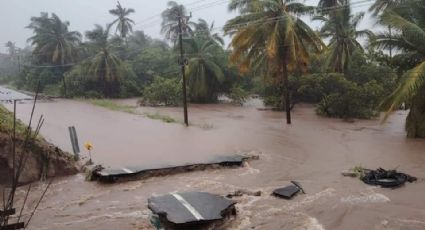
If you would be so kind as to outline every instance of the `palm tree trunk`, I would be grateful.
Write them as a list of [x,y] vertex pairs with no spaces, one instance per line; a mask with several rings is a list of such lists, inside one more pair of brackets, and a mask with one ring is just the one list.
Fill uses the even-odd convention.
[[65,75],[64,77],[65,73],[62,73],[62,78],[64,90],[64,97],[67,98],[67,89],[65,77]]
[[286,63],[283,63],[283,69],[282,73],[283,87],[284,91],[283,93],[284,101],[285,105],[286,117],[287,124],[291,124],[290,98],[289,87],[288,73]]
[[61,69],[62,80],[63,82],[64,92],[64,97],[67,98],[67,89],[65,77],[65,69],[63,57],[61,63],[62,65],[60,69]]

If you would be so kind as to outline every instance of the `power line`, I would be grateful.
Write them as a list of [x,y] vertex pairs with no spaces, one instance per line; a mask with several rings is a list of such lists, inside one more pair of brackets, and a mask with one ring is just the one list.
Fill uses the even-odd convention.
[[[144,22],[149,21],[156,18],[161,16],[162,15],[162,11],[161,13],[156,14],[148,17],[137,22],[135,23],[138,24],[141,22]],[[202,2],[209,1],[211,0],[199,0],[185,4],[185,6],[188,6],[195,5]],[[157,19],[154,21],[158,21],[158,19]],[[161,19],[161,18],[159,19],[160,21]]]

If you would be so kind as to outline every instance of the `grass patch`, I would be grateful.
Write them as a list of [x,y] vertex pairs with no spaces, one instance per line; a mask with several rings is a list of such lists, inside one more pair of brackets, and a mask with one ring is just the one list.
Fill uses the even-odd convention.
[[[9,111],[2,105],[0,105],[0,132],[11,133],[12,133],[13,129],[13,113]],[[16,132],[18,135],[22,135],[25,133],[27,126],[17,119],[16,124]]]
[[[100,106],[114,111],[119,111],[137,115],[142,115],[141,113],[137,112],[136,107],[136,106],[125,105],[114,103],[113,101],[106,99],[89,99],[88,102],[96,106]],[[157,113],[159,112],[153,113],[146,112],[146,113],[142,114],[149,119],[160,120],[166,123],[178,123],[178,121],[170,116],[161,114]]]
[[144,115],[148,118],[158,120],[160,120],[166,123],[178,123],[176,122],[178,121],[173,118],[167,115],[165,115],[159,114],[158,112],[156,113],[145,113]]
[[113,102],[113,101],[106,99],[89,99],[88,102],[94,105],[99,106],[115,111],[119,111],[128,113],[133,114],[139,114],[135,109],[136,107],[134,106],[118,104]]

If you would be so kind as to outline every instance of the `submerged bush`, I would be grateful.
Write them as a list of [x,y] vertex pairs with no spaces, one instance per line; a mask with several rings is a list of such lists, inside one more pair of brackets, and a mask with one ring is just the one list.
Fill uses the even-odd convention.
[[231,99],[233,103],[239,105],[243,105],[248,97],[249,96],[249,92],[239,85],[234,85],[230,90],[229,98]]
[[322,99],[319,103],[316,111],[318,114],[330,117],[345,118],[371,118],[379,114],[377,110],[379,103],[383,96],[385,89],[374,80],[363,85],[359,85],[353,82],[347,80],[341,76],[338,77],[333,79],[333,85],[336,87],[334,92],[324,95]]
[[181,85],[178,79],[168,79],[159,77],[155,77],[152,83],[144,88],[143,98],[140,100],[140,104],[150,106],[161,106],[159,105],[168,106],[175,106],[179,105],[182,99],[182,90]]
[[[305,75],[298,77],[290,77],[290,82],[291,108],[296,103],[311,103],[318,104],[316,111],[319,115],[340,118],[371,118],[378,115],[378,106],[384,97],[386,92],[383,86],[375,80],[371,80],[363,84],[358,83],[353,81],[347,80],[344,74],[334,73],[316,74]],[[276,109],[281,110],[285,109],[281,87],[274,85],[266,87],[263,99],[265,105],[270,106]]]

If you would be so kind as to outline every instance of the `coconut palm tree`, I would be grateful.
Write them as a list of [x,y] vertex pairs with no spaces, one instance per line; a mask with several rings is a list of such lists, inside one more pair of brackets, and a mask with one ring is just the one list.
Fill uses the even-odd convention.
[[406,124],[407,135],[411,137],[425,137],[424,120],[425,115],[423,111],[425,104],[424,89],[425,91],[425,19],[423,11],[425,8],[425,0],[411,0],[403,3],[396,7],[384,11],[380,18],[380,23],[387,25],[391,25],[394,29],[396,33],[391,36],[387,33],[382,33],[377,35],[373,45],[379,48],[387,48],[391,46],[403,52],[399,56],[403,59],[409,59],[417,65],[405,73],[402,78],[400,85],[382,105],[389,110],[384,119],[388,117],[389,113],[400,106],[403,102],[411,101],[411,107]]
[[[396,7],[401,4],[405,2],[405,0],[376,0],[374,4],[369,8],[369,12],[372,12],[373,17],[377,17],[381,14],[387,9],[390,9]],[[393,35],[392,34],[392,29],[391,25],[388,25],[389,36]],[[392,49],[391,45],[388,47],[389,51],[390,59],[392,56]]]
[[377,17],[379,15],[383,13],[386,9],[390,9],[398,6],[401,4],[402,4],[407,0],[375,0],[374,4],[371,5],[369,9],[369,12],[371,12],[373,16]]
[[135,23],[133,20],[128,17],[130,14],[135,13],[135,10],[131,8],[123,8],[118,0],[116,8],[114,9],[109,10],[109,13],[117,17],[111,24],[111,26],[116,25],[116,32],[118,32],[121,38],[124,39],[133,31],[133,26]]
[[8,41],[5,45],[5,46],[8,50],[9,57],[13,59],[16,55],[17,51],[17,48],[14,42]]
[[225,34],[233,36],[230,45],[232,49],[231,61],[239,64],[240,70],[245,71],[249,69],[255,69],[266,66],[265,70],[269,76],[278,77],[280,83],[283,89],[283,97],[285,102],[286,118],[288,124],[291,123],[289,88],[288,83],[288,75],[298,70],[305,70],[311,52],[319,52],[323,47],[323,43],[319,36],[303,21],[297,16],[309,13],[313,8],[294,1],[272,0],[232,0],[229,5],[229,10],[239,10],[240,15],[228,21],[224,28]]
[[180,32],[179,23],[180,18],[181,20],[181,27],[183,35],[193,35],[193,28],[197,25],[190,21],[190,17],[187,17],[187,12],[184,6],[177,3],[173,1],[169,1],[167,4],[168,8],[162,12],[162,16],[161,33],[165,35],[166,39],[170,41],[176,46],[178,40],[178,36]]
[[[68,27],[71,24],[67,21],[62,21],[56,14],[52,14],[50,18],[47,13],[41,13],[40,17],[31,17],[31,23],[26,27],[33,30],[34,35],[27,40],[35,47],[33,53],[38,61],[41,63],[46,63],[54,65],[59,65],[62,70],[62,73],[64,73],[68,65],[72,65],[78,56],[78,49],[81,42],[81,34],[76,31],[69,31]],[[66,83],[63,74],[62,75],[63,84],[65,97],[66,95]]]
[[188,67],[186,70],[186,74],[190,91],[190,97],[193,102],[209,102],[217,99],[217,95],[216,90],[219,83],[223,81],[224,75],[222,70],[215,57],[217,53],[222,51],[221,47],[213,39],[197,36],[192,39],[184,40],[189,54]]
[[222,37],[218,34],[220,33],[214,33],[214,21],[210,26],[207,21],[203,19],[198,19],[198,23],[196,23],[194,32],[196,36],[200,36],[205,38],[207,39],[211,39],[222,46],[224,45],[224,41]]
[[119,92],[119,83],[124,74],[125,68],[123,61],[119,58],[114,49],[118,46],[109,39],[110,30],[110,26],[103,27],[99,25],[95,25],[95,29],[86,32],[86,38],[88,39],[87,46],[90,54],[91,54],[86,63],[86,72],[97,80],[101,85],[104,96],[116,96]]
[[356,40],[360,37],[365,36],[373,36],[372,32],[368,30],[357,30],[358,25],[364,16],[363,12],[353,15],[349,6],[349,0],[344,0],[347,7],[337,8],[331,16],[317,16],[313,18],[316,20],[320,20],[324,22],[324,24],[320,31],[322,37],[330,40],[328,45],[326,65],[331,71],[342,73],[346,71],[349,65],[353,53],[357,50],[363,51],[361,44]]

